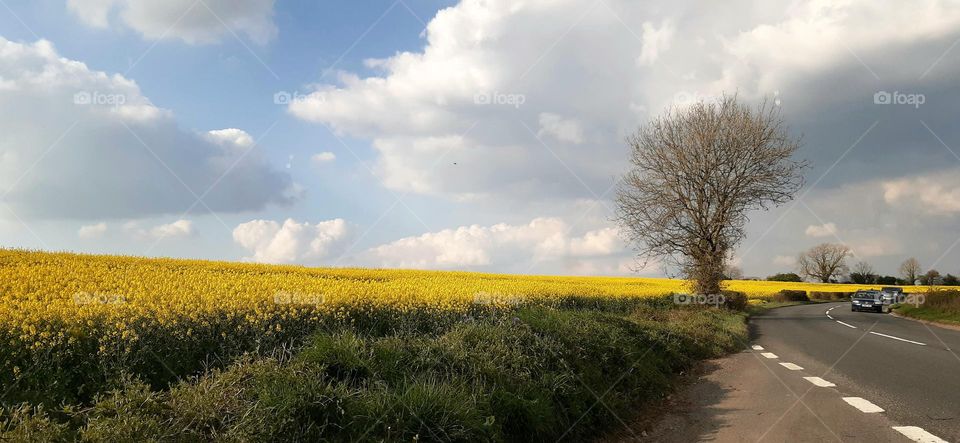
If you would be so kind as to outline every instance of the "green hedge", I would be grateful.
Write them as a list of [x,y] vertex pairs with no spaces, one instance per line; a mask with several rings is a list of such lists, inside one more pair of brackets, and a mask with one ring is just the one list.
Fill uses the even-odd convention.
[[16,406],[5,408],[0,426],[0,440],[73,441],[412,441],[578,441],[620,426],[620,419],[631,420],[638,405],[661,396],[669,389],[671,377],[697,360],[721,355],[741,348],[746,338],[744,315],[725,310],[673,306],[657,301],[603,309],[531,307],[461,321],[433,331],[400,330],[382,334],[347,329],[316,334],[297,352],[280,353],[271,357],[246,357],[228,366],[179,383],[168,390],[156,390],[130,377],[118,381],[116,388],[97,396],[93,404],[57,410]]

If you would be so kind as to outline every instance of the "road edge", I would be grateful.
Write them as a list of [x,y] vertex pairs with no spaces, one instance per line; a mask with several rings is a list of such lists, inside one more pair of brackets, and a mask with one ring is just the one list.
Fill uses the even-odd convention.
[[932,325],[945,329],[960,331],[960,325],[951,324],[916,318],[901,314],[900,314],[895,311],[891,310],[889,314],[896,317],[917,322],[925,324]]

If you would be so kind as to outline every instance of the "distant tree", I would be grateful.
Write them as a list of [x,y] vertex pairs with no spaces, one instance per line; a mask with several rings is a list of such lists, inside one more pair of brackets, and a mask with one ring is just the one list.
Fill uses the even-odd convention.
[[678,268],[692,283],[692,290],[702,295],[720,292],[724,268],[733,250],[743,240],[749,211],[774,207],[790,201],[803,184],[802,171],[808,164],[793,158],[800,145],[799,139],[791,136],[776,106],[765,103],[752,107],[738,101],[737,96],[725,96],[716,102],[701,102],[685,108],[670,111],[646,124],[628,138],[631,168],[621,181],[615,199],[617,221],[641,258],[661,260]]
[[942,284],[942,279],[940,274],[936,269],[931,269],[921,276],[920,277],[921,284],[931,286]]
[[900,280],[896,277],[892,276],[883,276],[877,278],[877,284],[886,285],[895,285],[899,284]]
[[741,268],[731,264],[727,264],[724,269],[724,280],[744,280],[744,275]]
[[943,277],[942,285],[946,286],[960,286],[960,278],[958,278],[958,277],[948,273],[947,275]]
[[767,281],[788,282],[801,282],[803,281],[802,277],[795,273],[779,273],[772,276],[767,277]]
[[837,244],[823,243],[812,248],[801,254],[798,260],[798,265],[800,274],[824,283],[827,283],[847,273],[846,259],[850,254],[850,249],[847,245]]
[[853,283],[862,284],[873,284],[877,276],[873,272],[873,267],[868,263],[864,261],[860,261],[854,265],[852,272],[850,274],[850,279]]
[[915,283],[919,277],[922,270],[920,263],[916,258],[911,257],[902,263],[899,270],[901,277],[906,284],[911,285],[915,284]]

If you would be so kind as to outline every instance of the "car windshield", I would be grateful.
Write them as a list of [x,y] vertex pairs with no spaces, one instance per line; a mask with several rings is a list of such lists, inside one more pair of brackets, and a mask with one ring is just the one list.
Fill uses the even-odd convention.
[[854,295],[854,298],[859,299],[876,299],[880,295],[879,292],[859,292]]

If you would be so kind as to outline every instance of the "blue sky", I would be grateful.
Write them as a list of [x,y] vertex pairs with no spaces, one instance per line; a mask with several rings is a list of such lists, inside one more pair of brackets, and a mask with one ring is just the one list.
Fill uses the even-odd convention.
[[[274,2],[270,0],[45,0],[2,2],[0,24],[0,246],[320,265],[382,266],[562,274],[631,274],[635,264],[610,218],[615,181],[626,169],[623,137],[663,110],[734,92],[747,101],[776,100],[792,130],[805,138],[801,155],[815,164],[796,203],[752,215],[747,238],[734,258],[749,276],[792,270],[797,252],[823,241],[848,243],[856,257],[889,274],[909,255],[942,272],[960,273],[960,248],[956,247],[960,206],[960,132],[951,121],[960,92],[954,80],[959,69],[960,8],[948,1],[927,0],[909,9],[893,1],[878,9],[869,2],[776,2],[705,7],[695,2],[465,1]],[[76,93],[124,97],[121,106],[76,104]],[[296,94],[295,103],[275,104],[276,93]],[[654,263],[640,273],[660,276],[664,271]],[[890,92],[892,104],[875,98]]]

